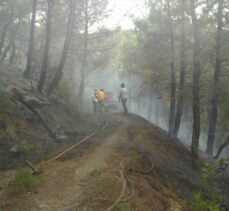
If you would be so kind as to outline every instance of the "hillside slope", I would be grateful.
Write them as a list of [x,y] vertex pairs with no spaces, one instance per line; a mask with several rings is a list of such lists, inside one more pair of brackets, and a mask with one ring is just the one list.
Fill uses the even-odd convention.
[[[181,144],[178,139],[170,139],[165,131],[136,115],[132,114],[127,116],[107,112],[101,116],[96,115],[80,110],[76,103],[56,96],[49,98],[37,93],[28,81],[22,78],[20,71],[11,72],[4,68],[0,81],[0,210],[9,211],[20,211],[41,210],[46,211],[95,210],[146,211],[183,210],[187,211],[191,209],[191,198],[193,191],[200,190],[207,191],[209,187],[199,186],[201,161],[193,159],[188,149]],[[14,178],[24,165],[20,157],[15,157],[15,152],[22,154],[24,158],[32,162],[41,174],[33,176],[37,180],[35,184],[22,191],[11,192],[16,182],[26,182],[32,178]],[[53,162],[49,160],[79,142],[90,134],[94,135]],[[223,183],[221,174],[212,185],[216,186],[217,194],[221,194]],[[229,201],[229,188],[225,188],[225,201]],[[109,123],[106,128],[100,130],[104,123]]]
[[51,210],[105,210],[114,203],[120,195],[124,181],[120,175],[120,163],[123,163],[125,167],[124,174],[126,179],[127,185],[124,196],[132,195],[129,199],[116,205],[114,210],[143,210],[147,211],[174,210],[189,210],[191,195],[194,190],[200,189],[197,184],[199,176],[198,170],[194,163],[188,150],[176,140],[169,139],[166,132],[156,127],[140,117],[133,115],[126,117],[119,114],[114,115],[107,115],[106,118],[110,120],[109,126],[94,137],[79,146],[62,157],[57,161],[40,163],[40,168],[44,171],[39,177],[39,185],[28,192],[18,195],[14,195],[4,194],[0,204],[3,210]]

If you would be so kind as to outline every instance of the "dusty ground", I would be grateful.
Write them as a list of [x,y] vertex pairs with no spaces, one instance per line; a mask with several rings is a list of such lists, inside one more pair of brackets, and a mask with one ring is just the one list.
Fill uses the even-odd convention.
[[44,172],[39,178],[39,184],[27,193],[15,195],[3,194],[0,204],[2,210],[11,211],[25,211],[34,210],[53,211],[58,210],[62,211],[73,210],[104,210],[110,206],[118,197],[122,188],[122,182],[119,172],[120,168],[119,164],[124,159],[128,160],[127,166],[132,163],[136,170],[144,170],[149,168],[149,163],[142,161],[139,157],[143,155],[149,157],[153,164],[153,170],[148,173],[143,173],[131,171],[126,171],[126,174],[134,190],[134,195],[129,201],[119,204],[115,210],[146,211],[177,210],[189,210],[191,192],[199,187],[196,185],[199,175],[198,170],[193,163],[189,152],[179,142],[170,140],[165,132],[149,123],[143,119],[133,115],[126,117],[119,114],[113,116],[108,128],[66,155],[61,160],[48,163],[45,162],[40,165]]

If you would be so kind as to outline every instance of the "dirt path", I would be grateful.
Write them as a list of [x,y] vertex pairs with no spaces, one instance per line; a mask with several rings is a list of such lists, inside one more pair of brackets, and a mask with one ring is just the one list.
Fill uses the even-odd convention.
[[[26,204],[22,205],[26,210],[42,210],[46,211],[57,210],[65,210],[68,208],[73,206],[78,203],[78,199],[89,176],[103,168],[109,166],[110,159],[112,154],[118,146],[128,138],[126,133],[127,125],[126,121],[122,119],[118,120],[122,122],[122,127],[117,127],[108,129],[110,133],[103,132],[89,142],[96,141],[97,144],[90,149],[80,158],[76,156],[76,158],[70,160],[60,161],[55,161],[49,164],[45,164],[43,167],[44,172],[42,176],[42,181],[35,193],[27,193],[29,199]],[[24,196],[20,199],[23,200]],[[18,210],[18,207],[14,210]]]

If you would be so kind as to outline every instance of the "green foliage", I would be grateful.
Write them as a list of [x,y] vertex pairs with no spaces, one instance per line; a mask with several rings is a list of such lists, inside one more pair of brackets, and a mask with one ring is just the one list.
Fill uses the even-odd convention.
[[42,152],[38,152],[37,154],[36,152],[36,156],[34,162],[35,164],[39,163],[44,160],[44,156]]
[[199,191],[193,192],[192,197],[192,206],[193,206],[192,210],[195,211],[220,211],[219,205],[218,201],[219,202],[220,197],[216,192],[216,191],[212,185],[211,187],[211,183],[219,173],[217,165],[206,164],[202,167],[201,172],[200,185],[204,185],[207,186],[207,191]]
[[9,92],[5,92],[4,94],[0,95],[0,99],[3,100],[10,100],[15,99],[15,95],[13,93]]
[[130,204],[126,202],[127,203],[121,203],[117,205],[117,209],[120,211],[131,211],[132,209],[131,205]]
[[213,198],[213,200],[211,199],[206,198],[205,194],[201,191],[196,191],[198,192],[193,192],[192,197],[192,202],[193,206],[192,210],[195,211],[220,211],[220,208],[218,207],[216,199]]
[[19,193],[24,192],[33,187],[38,182],[38,178],[35,176],[31,175],[30,171],[24,168],[20,168],[22,169],[17,170],[14,180],[11,187],[10,188],[10,192],[13,193]]
[[34,149],[34,146],[26,141],[24,140],[19,142],[16,144],[16,145],[19,150],[19,151],[24,152],[28,152]]
[[216,165],[206,164],[202,167],[201,172],[201,177],[200,181],[202,184],[206,184],[212,181],[215,177],[216,175],[217,177],[218,171],[217,172],[218,167]]

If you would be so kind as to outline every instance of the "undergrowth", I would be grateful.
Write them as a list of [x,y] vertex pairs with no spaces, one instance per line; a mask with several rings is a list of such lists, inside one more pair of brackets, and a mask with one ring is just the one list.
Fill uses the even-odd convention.
[[38,177],[31,174],[29,170],[25,168],[18,169],[15,175],[14,179],[10,187],[9,191],[14,194],[17,193],[23,193],[31,189],[37,184],[38,184]]
[[[196,191],[192,193],[192,210],[195,211],[223,211],[227,209],[222,208],[224,205],[224,191],[221,195],[219,193],[215,187],[214,188],[213,182],[219,174],[221,174],[226,168],[226,162],[224,165],[223,161],[219,161],[218,163],[214,164],[206,164],[202,167],[201,171],[201,175],[199,183],[200,185],[205,187],[206,189],[207,190]],[[225,186],[225,182],[223,185]]]

